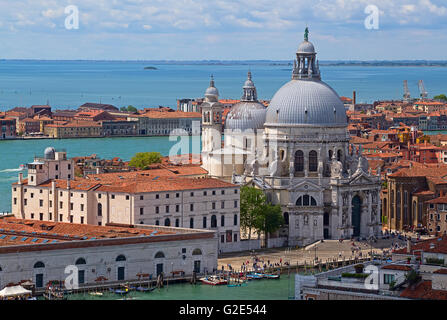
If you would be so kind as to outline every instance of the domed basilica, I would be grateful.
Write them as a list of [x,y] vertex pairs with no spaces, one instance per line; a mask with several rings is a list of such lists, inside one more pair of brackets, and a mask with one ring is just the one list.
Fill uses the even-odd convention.
[[205,100],[202,106],[202,151],[203,167],[214,177],[242,185],[252,185],[263,190],[270,202],[281,205],[286,225],[279,235],[286,237],[288,246],[305,245],[321,239],[344,239],[352,237],[368,238],[379,235],[381,228],[380,205],[380,174],[376,176],[370,173],[367,161],[355,147],[349,144],[350,139],[345,108],[337,93],[328,85],[322,81],[314,47],[308,40],[308,31],[306,27],[304,40],[298,47],[291,80],[276,92],[268,108],[258,102],[256,89],[250,71],[244,84],[241,102],[235,104],[227,115],[223,131],[222,124],[223,105],[218,102],[218,92],[213,78],[205,94]]

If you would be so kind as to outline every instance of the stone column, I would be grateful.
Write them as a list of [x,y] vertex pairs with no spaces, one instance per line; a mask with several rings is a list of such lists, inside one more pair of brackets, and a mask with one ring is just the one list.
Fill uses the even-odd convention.
[[[372,192],[370,191],[369,190],[367,194],[368,196],[368,215],[367,213],[368,220],[367,220],[369,224],[371,223],[372,219]],[[374,232],[373,231],[373,227],[369,227],[368,234],[368,236],[372,236]]]
[[347,218],[346,220],[348,225],[351,226],[351,229],[348,235],[349,236],[351,236],[353,231],[352,224],[352,192],[349,192],[348,195],[348,209]]

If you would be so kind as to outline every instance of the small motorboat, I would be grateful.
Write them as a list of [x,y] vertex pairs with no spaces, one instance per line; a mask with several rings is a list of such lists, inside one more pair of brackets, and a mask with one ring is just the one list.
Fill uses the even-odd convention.
[[126,295],[130,292],[129,291],[127,288],[123,289],[110,289],[112,288],[108,289],[112,292],[116,294],[122,295]]
[[103,293],[101,292],[89,292],[89,295],[94,296],[103,296]]
[[224,285],[228,284],[228,281],[226,279],[216,276],[208,276],[210,277],[205,277],[200,279],[201,282],[205,284],[212,285]]
[[247,274],[247,276],[246,276],[248,280],[259,280],[263,278],[263,277],[257,274]]
[[155,287],[150,288],[148,287],[143,287],[139,286],[138,288],[137,286],[135,290],[139,292],[144,292],[148,293],[153,291],[157,288]]
[[264,278],[269,279],[280,279],[280,275],[278,274],[266,274],[265,273]]

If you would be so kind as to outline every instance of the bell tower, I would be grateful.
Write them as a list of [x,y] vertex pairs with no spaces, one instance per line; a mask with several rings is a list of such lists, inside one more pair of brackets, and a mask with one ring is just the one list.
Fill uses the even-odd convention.
[[202,154],[205,155],[213,151],[221,148],[222,144],[222,126],[223,128],[222,120],[223,106],[218,100],[219,94],[218,90],[215,86],[214,79],[211,75],[210,85],[207,89],[205,93],[205,101],[201,104],[202,112]]

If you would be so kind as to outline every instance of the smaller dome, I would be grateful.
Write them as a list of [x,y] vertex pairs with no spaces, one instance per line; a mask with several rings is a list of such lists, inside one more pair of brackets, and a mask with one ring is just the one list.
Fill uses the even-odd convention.
[[208,88],[206,89],[205,94],[205,99],[206,97],[208,101],[217,101],[219,96],[219,92],[215,85],[213,76],[211,76],[210,84]]
[[48,160],[54,160],[55,158],[55,149],[52,147],[47,147],[44,152],[44,158]]
[[215,97],[219,96],[219,93],[217,88],[213,87],[208,87],[205,93],[206,98],[207,97],[210,96],[217,96]]
[[310,42],[306,40],[305,40],[299,45],[297,53],[302,53],[313,54],[315,53],[315,49],[313,44]]
[[260,129],[264,127],[267,109],[261,103],[253,101],[241,101],[233,106],[230,111],[226,117],[225,128],[229,130],[239,130],[243,131],[249,129]]

